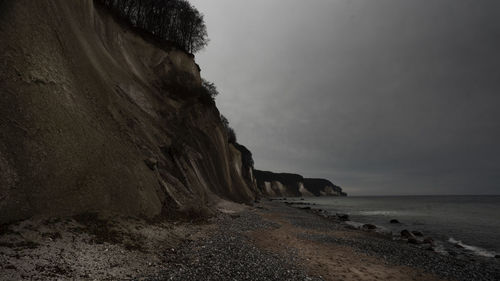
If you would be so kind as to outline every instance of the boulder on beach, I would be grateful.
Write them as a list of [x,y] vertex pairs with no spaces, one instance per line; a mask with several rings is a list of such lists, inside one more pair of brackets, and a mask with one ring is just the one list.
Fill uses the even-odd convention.
[[393,219],[389,221],[391,222],[389,223],[394,224],[400,224],[400,223],[397,219]]
[[419,231],[411,231],[412,234],[419,237],[423,237],[423,233]]
[[409,231],[405,229],[406,230],[402,230],[401,233],[401,237],[404,238],[408,239],[411,238],[415,238],[415,236]]
[[348,221],[350,220],[348,215],[346,214],[337,213],[336,215],[339,220],[344,221]]
[[377,228],[375,225],[371,224],[364,224],[362,227],[363,229],[372,230]]
[[430,237],[428,237],[424,239],[423,242],[425,244],[429,244],[433,245],[434,244],[434,240]]

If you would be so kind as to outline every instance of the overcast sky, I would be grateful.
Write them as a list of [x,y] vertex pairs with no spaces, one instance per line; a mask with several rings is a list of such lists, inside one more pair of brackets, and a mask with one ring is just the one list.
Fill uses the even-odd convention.
[[500,1],[474,0],[375,0],[190,0],[204,14],[211,42],[205,50],[197,54],[203,77],[214,82],[221,93],[216,102],[220,110],[229,119],[237,134],[238,140],[252,151],[258,169],[302,174],[307,177],[321,177],[330,179],[352,195],[473,194],[500,194]]

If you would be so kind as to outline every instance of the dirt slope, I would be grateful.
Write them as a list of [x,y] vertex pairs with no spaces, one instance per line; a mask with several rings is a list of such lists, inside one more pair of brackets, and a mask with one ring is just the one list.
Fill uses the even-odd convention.
[[252,180],[241,177],[241,155],[229,146],[215,105],[198,95],[196,91],[200,85],[200,71],[191,56],[173,48],[160,48],[114,20],[107,12],[90,0],[2,0],[0,4],[0,161],[0,222],[11,221],[36,215],[67,215],[91,211],[117,212],[124,215],[138,215],[151,218],[159,215],[172,216],[184,213],[204,215],[210,213],[211,207],[220,197],[247,203],[254,198],[255,185]]

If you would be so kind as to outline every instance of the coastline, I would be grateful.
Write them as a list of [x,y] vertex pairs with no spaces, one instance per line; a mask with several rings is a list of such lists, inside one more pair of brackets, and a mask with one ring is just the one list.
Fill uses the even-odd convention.
[[[268,204],[271,212],[283,217],[287,221],[295,226],[295,230],[302,239],[319,243],[324,248],[330,248],[343,247],[347,248],[347,255],[360,254],[365,258],[366,256],[373,257],[383,262],[377,266],[385,266],[384,272],[389,272],[401,266],[406,267],[409,272],[414,271],[413,275],[401,275],[393,280],[500,280],[500,268],[498,259],[490,258],[477,258],[473,260],[465,260],[450,256],[444,256],[436,252],[427,250],[417,245],[409,244],[403,240],[393,240],[391,236],[384,233],[380,233],[366,229],[355,229],[334,216],[328,216],[313,209],[309,204],[298,201],[298,205],[285,201],[277,201]],[[378,280],[374,275],[374,277],[360,280]],[[392,280],[383,277],[381,280]],[[335,267],[339,266],[338,260]],[[368,265],[369,269],[374,265]],[[334,276],[331,280],[336,280]]]
[[[280,202],[264,199],[252,207],[226,202],[220,203],[218,215],[204,222],[166,222],[149,225],[142,221],[131,218],[103,220],[94,218],[57,220],[37,224],[25,221],[5,228],[0,236],[1,280],[148,280],[152,281],[171,280],[420,280],[424,281],[453,280],[500,280],[500,270],[498,261],[486,262],[482,260],[467,261],[445,256],[404,243],[392,240],[383,234],[347,228],[341,221],[320,216],[305,206],[293,207]],[[103,233],[96,230],[107,227],[108,231]],[[35,240],[37,231],[43,240]]]
[[[314,210],[318,211],[322,216],[335,218],[337,214],[347,214],[350,227],[379,232],[392,236],[392,240],[403,240],[433,251],[463,259],[499,258],[500,252],[500,246],[498,238],[500,227],[494,215],[500,201],[489,197],[475,196],[409,196],[405,197],[397,196],[389,196],[371,197],[365,196],[361,197],[352,197],[344,200],[337,198],[307,198],[300,200],[300,204],[307,204]],[[296,204],[300,199],[288,197],[289,204]],[[363,229],[364,224],[371,228]]]

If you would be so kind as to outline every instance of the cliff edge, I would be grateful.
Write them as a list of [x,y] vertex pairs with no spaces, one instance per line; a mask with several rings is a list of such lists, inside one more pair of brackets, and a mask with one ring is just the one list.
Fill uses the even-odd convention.
[[251,174],[242,170],[241,154],[228,140],[215,103],[200,90],[201,84],[200,72],[193,56],[173,47],[158,45],[117,22],[107,11],[95,5],[92,0],[49,0],[43,1],[8,0],[0,2],[0,50],[1,56],[0,85],[0,222],[12,221],[36,215],[70,215],[89,211],[118,213],[149,218],[180,216],[184,214],[204,216],[212,212],[212,206],[222,198],[239,202],[251,202],[255,198],[256,186]]

